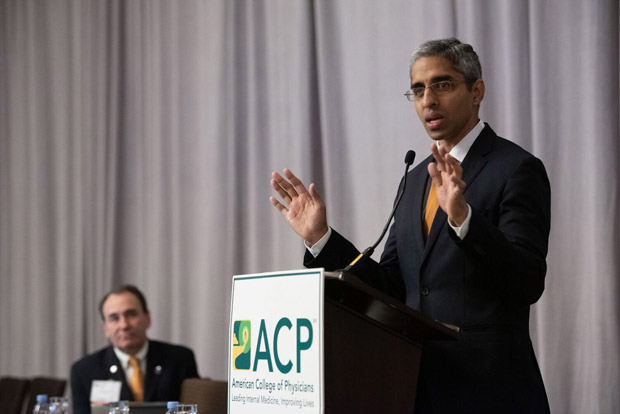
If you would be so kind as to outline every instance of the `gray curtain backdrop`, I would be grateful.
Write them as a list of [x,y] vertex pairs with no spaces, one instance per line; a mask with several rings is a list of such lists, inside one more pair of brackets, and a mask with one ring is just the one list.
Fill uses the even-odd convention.
[[408,149],[416,150],[418,162],[429,153],[430,141],[403,93],[408,87],[409,53],[423,40],[452,36],[473,44],[481,59],[487,88],[481,115],[499,134],[525,147],[544,161],[552,183],[552,222],[546,291],[532,311],[531,332],[554,413],[620,413],[620,289],[620,258],[619,6],[617,0],[461,0],[406,1],[354,0],[160,1],[0,0],[0,375],[51,375],[68,377],[71,362],[106,344],[97,310],[99,298],[116,283],[135,283],[145,291],[153,311],[151,337],[186,344],[196,351],[201,376],[226,379],[231,276],[240,274],[301,268],[303,244],[268,201],[270,173],[288,166],[308,184],[314,181],[326,200],[330,224],[363,248],[375,241],[391,208]]

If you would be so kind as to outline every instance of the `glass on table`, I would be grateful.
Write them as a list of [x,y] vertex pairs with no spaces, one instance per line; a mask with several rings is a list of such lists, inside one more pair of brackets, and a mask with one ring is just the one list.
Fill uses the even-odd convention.
[[197,404],[179,404],[176,408],[176,414],[197,414],[198,410],[197,408]]
[[67,397],[55,397],[50,397],[49,402],[49,407],[50,413],[57,414],[69,414],[69,401]]
[[108,403],[109,410],[109,414],[129,414],[130,410],[129,409],[129,402],[125,400],[121,401],[113,402]]

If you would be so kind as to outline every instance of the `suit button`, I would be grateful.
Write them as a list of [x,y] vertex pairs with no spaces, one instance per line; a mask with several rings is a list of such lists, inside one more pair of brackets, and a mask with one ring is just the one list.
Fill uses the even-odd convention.
[[421,290],[421,294],[424,296],[428,296],[430,292],[430,289],[427,287],[423,287]]

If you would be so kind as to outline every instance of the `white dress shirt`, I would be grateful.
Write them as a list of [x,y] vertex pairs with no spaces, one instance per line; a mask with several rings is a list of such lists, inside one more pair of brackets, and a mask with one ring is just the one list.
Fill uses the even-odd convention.
[[[119,360],[122,366],[126,376],[127,382],[129,385],[133,372],[133,368],[129,364],[130,355],[123,352],[119,348],[114,347],[113,349],[115,354]],[[147,363],[146,358],[148,351],[149,342],[147,340],[143,347],[135,354],[135,357],[138,358],[140,364],[140,368],[143,373],[146,373],[146,367]]]

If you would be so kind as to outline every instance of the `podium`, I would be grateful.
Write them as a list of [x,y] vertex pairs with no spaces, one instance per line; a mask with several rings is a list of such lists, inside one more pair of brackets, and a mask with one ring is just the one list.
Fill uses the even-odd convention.
[[352,274],[327,272],[322,269],[300,269],[287,271],[232,276],[228,389],[228,405],[230,414],[283,413],[299,412],[308,414],[329,413],[383,412],[390,413],[413,412],[424,340],[456,340],[458,329],[433,320],[364,283]]
[[340,272],[325,272],[324,313],[325,413],[362,412],[412,413],[414,409],[419,367],[422,353],[421,340],[456,340],[458,328],[437,322],[395,300],[361,281],[352,274]]

